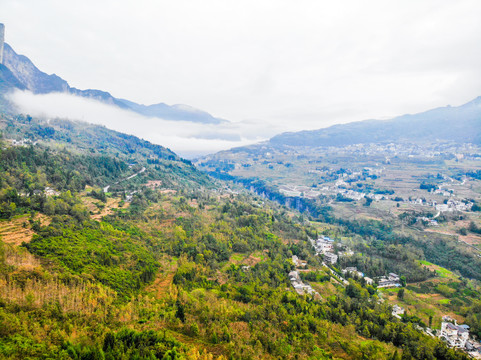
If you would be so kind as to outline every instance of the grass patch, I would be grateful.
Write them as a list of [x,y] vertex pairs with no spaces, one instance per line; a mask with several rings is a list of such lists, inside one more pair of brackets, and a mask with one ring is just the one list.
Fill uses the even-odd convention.
[[245,257],[245,255],[243,254],[237,253],[233,253],[230,258],[230,262],[233,262],[238,263],[242,261]]
[[449,270],[438,265],[429,262],[424,260],[418,260],[421,265],[425,266],[431,270],[435,270],[438,276],[442,278],[455,278],[456,276]]
[[436,273],[441,277],[446,278],[454,276],[452,275],[454,274],[450,271],[444,268],[440,267],[439,266],[436,270]]

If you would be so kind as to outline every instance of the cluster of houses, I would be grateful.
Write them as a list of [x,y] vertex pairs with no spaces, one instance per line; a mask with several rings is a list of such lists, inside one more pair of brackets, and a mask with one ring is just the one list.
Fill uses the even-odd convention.
[[[292,286],[299,295],[309,294],[315,296],[320,297],[319,293],[314,290],[309,284],[303,282],[300,277],[298,271],[295,270],[290,272],[288,276]],[[307,262],[298,258],[296,255],[292,255],[292,261],[296,268],[307,268]]]
[[[316,255],[323,254],[324,262],[332,265],[337,263],[338,257],[334,252],[334,240],[326,236],[320,236],[317,240],[309,239],[316,252]],[[375,280],[378,284],[378,288],[401,287],[400,280],[400,276],[394,273],[389,273],[389,275],[380,277]],[[372,285],[374,282],[374,280],[368,277],[364,276],[364,273],[358,271],[356,267],[348,267],[342,270],[342,274],[350,273],[355,275],[365,280],[367,284]],[[347,248],[346,254],[353,255],[353,252]],[[297,258],[296,256],[296,261],[300,261]],[[294,260],[293,258],[294,263],[298,266]]]
[[448,346],[457,348],[462,349],[468,353],[471,357],[481,359],[481,344],[471,339],[470,338],[469,331],[470,327],[464,324],[462,325],[458,325],[456,320],[448,316],[443,316],[443,321],[441,325],[441,329],[438,334],[438,337],[445,342]]
[[390,197],[380,194],[367,194],[366,197],[376,201],[384,200],[388,200],[389,198]]
[[388,273],[390,274],[386,277],[387,276],[382,276],[376,279],[378,284],[378,288],[399,287],[401,287],[400,280],[400,276],[394,273]]
[[454,323],[443,321],[441,325],[441,329],[440,332],[439,337],[446,342],[449,346],[459,348],[465,348],[466,344],[469,339],[469,325],[458,325]]
[[305,186],[300,186],[282,185],[279,189],[280,192],[285,195],[291,197],[300,197],[309,198],[313,199],[318,197],[321,193],[321,192],[313,188],[312,188]]
[[439,226],[439,223],[435,220],[431,218],[425,217],[418,217],[417,220],[419,220],[423,222],[429,226]]
[[370,196],[362,192],[355,191],[350,189],[349,190],[343,189],[338,191],[338,193],[347,198],[358,201],[362,199],[366,196]]
[[30,140],[30,139],[25,138],[21,140],[14,140],[16,139],[11,140],[11,145],[14,146],[19,146],[26,147],[31,145],[33,146],[37,144],[37,142],[35,141]]
[[345,274],[350,273],[352,275],[354,275],[361,278],[364,277],[364,273],[361,272],[357,270],[357,267],[348,267],[344,269],[342,269],[342,272],[345,276]]
[[444,190],[441,188],[434,190],[431,192],[437,195],[441,195],[447,197],[454,196],[454,190],[452,189]]
[[[378,194],[367,194],[356,190],[348,189],[351,185],[346,181],[358,180],[363,178],[366,176],[378,176],[382,173],[383,169],[374,169],[365,167],[362,171],[354,171],[348,170],[348,173],[340,174],[338,179],[333,186],[324,186],[321,188],[313,188],[305,186],[285,185],[280,186],[279,191],[286,196],[293,197],[316,198],[321,195],[334,195],[339,194],[347,198],[358,201],[366,197],[370,197],[377,201],[388,198]],[[325,173],[329,174],[330,170],[322,170],[316,169],[314,170],[309,170],[308,173],[315,174],[321,174]]]
[[349,274],[354,275],[365,280],[368,285],[372,285],[374,282],[374,280],[364,275],[365,274],[357,270],[357,267],[346,267],[346,268],[341,270],[342,274],[344,275]]
[[306,268],[307,266],[307,261],[299,259],[298,256],[294,255],[292,257],[292,261],[296,268]]
[[454,155],[458,160],[465,159],[480,159],[475,155],[479,154],[479,147],[473,144],[463,144],[462,146],[445,143],[445,144],[437,142],[435,143],[422,145],[405,143],[399,144],[362,144],[350,145],[343,148],[351,154],[364,154],[368,155],[381,154],[389,154],[393,156],[406,156],[409,158],[429,158],[450,156]]
[[45,191],[44,191],[46,196],[59,196],[60,194],[60,192],[50,187],[45,187]]
[[338,261],[338,255],[334,254],[334,240],[327,236],[323,236],[315,240],[310,239],[312,245],[316,251],[316,255],[323,254],[325,263],[334,264]]
[[291,271],[289,274],[289,279],[291,282],[291,284],[297,293],[301,295],[308,294],[313,295],[318,294],[310,285],[305,283],[301,280],[298,272],[296,271]]
[[[382,194],[367,193],[353,189],[349,189],[350,185],[346,180],[352,179],[365,173],[381,175],[383,169],[376,169],[364,168],[362,172],[351,172],[350,174],[344,173],[339,176],[333,187],[327,186],[317,189],[304,186],[284,185],[280,187],[279,191],[283,194],[289,197],[293,197],[316,198],[321,195],[341,195],[345,198],[357,201],[368,198],[374,201],[389,200],[393,200],[397,198],[396,196],[389,196]],[[470,211],[474,203],[467,201],[454,200],[454,190],[450,189],[446,190],[441,187],[431,190],[430,193],[447,197],[452,197],[447,202],[439,204],[434,200],[427,200],[424,198],[410,198],[409,202],[416,205],[425,205],[433,207],[438,211],[442,212],[465,211]],[[311,170],[308,172],[321,172],[318,170]]]
[[435,209],[441,212],[465,211],[470,211],[473,205],[473,203],[468,201],[469,202],[465,202],[452,199],[449,199],[446,204],[437,204],[434,202]]
[[466,211],[470,211],[474,203],[470,201],[464,201],[452,199],[447,200],[446,203],[439,203],[435,200],[427,200],[424,198],[412,198],[409,202],[416,205],[427,206],[434,207],[437,211],[442,212]]
[[[47,196],[59,196],[61,193],[58,191],[50,187],[45,187],[44,191],[38,189],[34,190],[33,190],[32,194],[35,196],[40,196],[43,194],[45,194]],[[23,197],[27,197],[31,196],[27,193],[23,191],[17,194],[20,196]]]

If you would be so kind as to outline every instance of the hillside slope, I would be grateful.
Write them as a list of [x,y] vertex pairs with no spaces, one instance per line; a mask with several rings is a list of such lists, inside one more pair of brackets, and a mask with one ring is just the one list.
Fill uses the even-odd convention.
[[[26,116],[1,115],[2,136],[0,153],[0,233],[9,237],[0,241],[0,357],[10,359],[27,358],[98,359],[346,359],[399,359],[401,352],[405,358],[466,360],[466,354],[446,347],[441,340],[429,337],[415,326],[423,321],[415,317],[400,321],[393,316],[391,306],[381,301],[374,286],[354,277],[341,283],[338,272],[327,268],[313,250],[309,239],[321,233],[337,238],[337,243],[351,235],[346,228],[307,223],[301,216],[271,202],[250,195],[218,190],[211,180],[166,148],[98,126],[60,120],[44,121]],[[293,254],[305,260],[309,267],[300,271],[303,282],[309,280],[315,292],[308,295],[293,288],[288,275],[294,268]],[[477,307],[477,291],[470,291],[469,306]],[[383,263],[377,260],[368,270],[386,271]],[[410,265],[429,275],[434,275],[409,258]]]
[[[81,157],[87,157],[95,159],[113,159],[122,163],[126,169],[125,174],[120,173],[115,176],[129,176],[137,169],[144,167],[148,170],[142,175],[150,180],[162,180],[165,186],[212,186],[208,176],[199,171],[187,160],[181,158],[170,150],[162,146],[154,144],[136,137],[108,129],[102,126],[79,122],[59,119],[45,120],[22,115],[16,115],[0,114],[0,128],[4,139],[9,144],[16,142],[22,146],[29,146],[35,143],[34,148],[45,148],[55,151],[63,150]],[[110,184],[106,179],[91,185],[106,186]],[[105,170],[107,175],[109,170]]]
[[468,143],[481,144],[481,96],[463,105],[456,107],[442,107],[417,114],[400,116],[389,120],[369,120],[332,126],[324,129],[280,134],[270,139],[269,144],[275,146],[307,146],[311,147],[330,146],[345,146],[355,144],[399,142],[419,142],[443,140],[452,141],[459,143]]

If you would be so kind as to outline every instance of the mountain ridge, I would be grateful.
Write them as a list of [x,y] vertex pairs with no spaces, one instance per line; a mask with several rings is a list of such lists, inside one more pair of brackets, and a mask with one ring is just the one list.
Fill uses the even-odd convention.
[[[124,99],[120,99],[113,96],[108,92],[95,89],[88,89],[82,90],[70,86],[67,81],[55,74],[47,74],[38,69],[30,59],[24,55],[17,54],[11,46],[5,42],[4,45],[4,57],[3,61],[4,67],[0,67],[0,78],[9,80],[4,82],[5,85],[0,87],[0,94],[5,94],[14,89],[29,90],[36,94],[45,94],[59,92],[92,99],[146,116],[155,117],[168,120],[215,124],[226,122],[224,119],[217,118],[202,110],[191,107],[187,105],[169,105],[162,103],[147,105],[140,104]],[[1,102],[5,106],[5,102]]]
[[381,142],[416,141],[450,140],[460,142],[481,143],[481,95],[467,103],[456,107],[448,106],[435,108],[421,113],[403,115],[387,120],[378,120],[372,119],[336,125],[316,130],[306,130],[298,132],[289,132],[277,135],[267,141],[272,145],[305,146],[341,146],[357,144]]

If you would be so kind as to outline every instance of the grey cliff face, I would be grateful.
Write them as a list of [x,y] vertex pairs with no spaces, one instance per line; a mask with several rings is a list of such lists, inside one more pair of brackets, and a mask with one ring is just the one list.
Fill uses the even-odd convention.
[[0,64],[3,64],[3,60],[4,44],[4,36],[5,28],[4,24],[1,24],[0,22]]
[[55,74],[49,75],[41,71],[26,57],[22,55],[18,55],[6,42],[4,45],[4,52],[3,63],[25,87],[35,93],[41,94],[53,92],[67,92],[69,88],[68,83],[56,75]]
[[142,115],[171,120],[190,121],[192,122],[218,124],[226,121],[225,120],[214,117],[208,113],[185,105],[175,105],[171,106],[161,103],[147,106],[135,103],[127,100],[115,98],[109,93],[104,91],[93,89],[81,90],[70,86],[65,80],[54,74],[49,75],[41,71],[25,56],[17,54],[10,45],[4,42],[4,32],[5,28],[4,24],[0,24],[0,96],[14,89],[29,90],[36,94],[44,94],[56,92],[69,93],[74,95],[99,101],[125,109],[130,110]]

